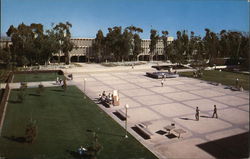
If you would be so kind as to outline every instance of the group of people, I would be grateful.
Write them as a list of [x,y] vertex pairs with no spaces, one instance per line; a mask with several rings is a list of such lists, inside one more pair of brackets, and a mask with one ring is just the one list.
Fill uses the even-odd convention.
[[73,74],[69,74],[68,76],[72,81],[73,79]]
[[194,71],[193,73],[193,77],[198,78],[202,77],[203,74],[201,70],[197,70],[199,71]]
[[87,150],[81,146],[81,147],[77,149],[77,152],[80,154],[78,155],[83,155]]
[[[214,105],[214,111],[212,117],[213,119],[214,117],[218,118],[217,109],[216,105]],[[199,119],[199,113],[200,111],[198,107],[196,107],[196,112],[195,117],[198,122]]]
[[61,78],[57,77],[56,80],[56,84],[60,84],[60,86],[63,80]]
[[113,94],[109,93],[107,96],[105,91],[104,90],[102,94],[99,94],[99,101],[101,102],[105,102],[109,104],[113,104]]
[[235,87],[241,91],[243,91],[243,89],[242,85],[240,85],[238,77],[236,80]]

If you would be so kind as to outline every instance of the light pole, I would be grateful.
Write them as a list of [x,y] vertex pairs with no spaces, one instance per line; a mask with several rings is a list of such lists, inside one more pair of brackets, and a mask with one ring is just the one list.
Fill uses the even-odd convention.
[[125,138],[128,138],[127,131],[127,118],[128,118],[127,114],[127,110],[129,107],[129,105],[127,103],[125,106],[126,114],[125,127]]
[[86,83],[87,79],[85,77],[84,80],[84,95],[85,93],[84,98],[86,98]]

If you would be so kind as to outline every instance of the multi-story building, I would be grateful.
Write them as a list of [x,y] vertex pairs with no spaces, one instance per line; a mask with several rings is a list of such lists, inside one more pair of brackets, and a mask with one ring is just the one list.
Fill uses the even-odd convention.
[[[91,57],[93,51],[93,47],[94,39],[92,38],[73,38],[71,39],[74,44],[74,47],[72,51],[71,50],[69,54],[70,56],[70,62],[87,62]],[[137,60],[143,61],[156,60],[164,60],[164,53],[163,55],[164,47],[163,42],[162,40],[158,40],[154,53],[150,54],[150,49],[149,47],[150,43],[150,39],[142,39],[142,44],[141,42],[142,48],[142,52],[137,56]],[[58,61],[58,57],[60,56],[60,60],[63,61],[65,60],[65,57],[63,53],[56,53],[51,59],[50,61],[53,62],[53,61],[56,62]],[[11,43],[11,41],[1,40],[0,43],[1,47],[3,47],[7,45],[9,46]],[[168,42],[170,43],[174,40],[173,37],[168,37]]]

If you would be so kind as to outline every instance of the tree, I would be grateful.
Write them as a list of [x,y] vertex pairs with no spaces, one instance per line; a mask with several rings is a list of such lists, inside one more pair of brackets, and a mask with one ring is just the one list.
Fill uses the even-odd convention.
[[161,39],[163,40],[164,50],[163,55],[164,53],[165,59],[166,61],[168,58],[168,33],[169,35],[168,31],[162,31],[162,35]]
[[98,34],[97,32],[95,40],[93,44],[94,56],[97,57],[97,62],[103,61],[102,60],[103,55],[102,57],[103,54],[104,56],[105,43],[105,39],[102,31],[100,30],[98,30]]
[[10,63],[17,63],[17,65],[22,66],[27,65],[42,64],[47,63],[50,58],[51,58],[52,54],[58,52],[60,48],[59,46],[58,35],[58,30],[47,30],[44,34],[43,25],[41,24],[37,24],[33,23],[29,26],[22,23],[16,28],[12,25],[10,27],[7,32],[7,36],[11,37],[12,44],[9,49],[11,53],[11,59]]
[[210,30],[206,28],[206,30],[205,28],[206,33],[205,37],[203,39],[205,47],[206,55],[207,53],[210,62],[214,60],[213,59],[217,57],[218,56],[219,48],[219,41],[218,37],[215,33],[210,31]]
[[169,58],[172,63],[177,63],[179,65],[183,63],[186,63],[187,60],[188,50],[189,39],[187,34],[186,31],[177,31],[177,38],[178,39],[174,40],[173,45],[173,49],[174,49],[171,53]]
[[31,143],[33,143],[35,141],[37,134],[37,128],[38,130],[36,123],[36,121],[35,121],[31,119],[29,119],[31,120],[27,123],[25,132],[25,136],[26,142]]
[[159,39],[159,35],[158,35],[156,30],[152,29],[151,29],[150,33],[151,33],[150,37],[151,41],[149,46],[150,50],[150,56],[151,60],[152,60],[155,53],[156,45]]
[[90,155],[91,159],[96,159],[98,155],[102,149],[102,146],[99,142],[98,137],[96,133],[97,132],[93,132],[93,141],[91,146],[87,148],[87,151],[88,149],[87,154]]
[[8,67],[9,67],[11,63],[11,57],[12,59],[11,54],[8,48],[0,48],[0,63],[5,63],[7,68]]
[[107,33],[105,43],[106,41],[105,45],[106,44],[107,55],[112,61],[112,59],[117,61],[121,61],[122,59],[121,52],[121,48],[123,44],[122,43],[122,29],[123,28],[119,27],[116,26],[112,28],[108,28],[109,32]]
[[142,52],[142,48],[141,43],[142,41],[139,35],[140,34],[135,33],[134,36],[134,42],[133,57],[135,59],[137,59],[137,56]]
[[142,33],[143,31],[144,30],[138,27],[136,27],[132,25],[126,28],[127,29],[128,29],[132,35],[131,44],[131,50],[133,59],[135,60],[137,57],[142,51],[141,43],[141,39],[139,35],[139,33]]
[[[62,50],[62,51],[65,55],[65,63],[68,64],[69,64],[70,59],[69,58],[69,53],[73,48],[74,45],[72,41],[71,43],[71,37],[70,28],[73,26],[68,22],[67,21],[64,25],[64,23],[60,23],[56,25],[53,29],[55,32],[56,37],[58,42],[59,42],[60,46],[60,50]],[[59,63],[60,61],[60,54],[59,56]]]
[[131,52],[132,49],[133,51],[132,44],[133,46],[132,42],[134,41],[133,39],[133,35],[132,33],[127,30],[129,29],[125,29],[122,35],[121,46],[121,56],[122,60],[128,60],[129,55]]

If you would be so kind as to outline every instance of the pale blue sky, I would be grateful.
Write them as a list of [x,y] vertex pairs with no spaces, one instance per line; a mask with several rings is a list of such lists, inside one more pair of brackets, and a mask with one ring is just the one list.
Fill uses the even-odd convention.
[[178,30],[183,30],[194,31],[196,35],[204,35],[204,29],[208,28],[214,32],[218,32],[223,29],[230,30],[245,31],[249,31],[249,3],[245,0],[1,0],[1,35],[5,34],[10,25],[19,26],[17,25],[23,22],[26,24],[37,23],[42,23],[46,28],[50,28],[52,22],[56,23],[69,21],[73,26],[71,30],[73,37],[83,37],[94,38],[98,30],[101,29],[106,35],[108,27],[119,26],[126,27],[130,25],[141,27],[144,31],[141,35],[142,38],[149,39],[150,35],[150,29],[152,28],[160,31],[165,30],[169,31],[170,36],[175,36]]

